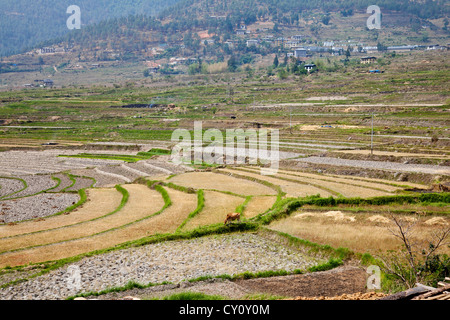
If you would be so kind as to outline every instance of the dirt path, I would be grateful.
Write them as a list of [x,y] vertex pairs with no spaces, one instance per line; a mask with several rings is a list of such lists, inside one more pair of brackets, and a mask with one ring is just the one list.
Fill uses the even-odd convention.
[[365,293],[368,274],[362,268],[354,266],[343,266],[332,270],[297,275],[281,276],[276,277],[240,280],[233,281],[216,279],[190,283],[184,282],[180,284],[156,286],[144,289],[137,289],[129,290],[119,293],[112,293],[100,296],[96,298],[103,300],[112,300],[130,296],[146,299],[159,298],[182,292],[197,292],[212,295],[219,295],[231,300],[244,299],[255,295],[274,296],[282,298],[311,297],[333,297],[345,294]]
[[366,292],[366,281],[368,275],[363,269],[356,267],[346,266],[323,272],[317,272],[300,275],[295,275],[278,277],[243,280],[239,280],[234,283],[253,293],[261,293],[287,297],[293,297],[302,296],[306,297],[325,296],[337,296],[346,293]]

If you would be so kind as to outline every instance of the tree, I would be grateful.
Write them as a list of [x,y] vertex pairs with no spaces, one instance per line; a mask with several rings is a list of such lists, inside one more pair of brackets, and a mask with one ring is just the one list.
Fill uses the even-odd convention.
[[351,55],[351,48],[349,45],[346,51],[346,58],[348,59]]
[[279,61],[277,56],[276,54],[273,62],[274,67],[277,68],[279,64]]
[[377,50],[381,52],[386,51],[387,51],[387,47],[381,43],[379,41],[377,44]]
[[322,23],[325,25],[329,25],[329,23],[331,19],[329,15],[326,15],[322,17]]
[[401,283],[409,288],[413,287],[418,283],[435,285],[440,280],[446,276],[450,275],[450,258],[446,255],[437,254],[438,250],[448,244],[448,240],[450,233],[450,227],[436,227],[432,234],[430,239],[423,241],[413,238],[413,230],[418,220],[418,216],[414,221],[408,220],[408,221],[400,219],[393,214],[389,214],[395,228],[388,228],[393,236],[399,239],[402,245],[402,250],[399,252],[389,252],[386,257],[381,257],[385,273],[392,276]]
[[237,67],[237,62],[235,57],[233,56],[231,56],[227,63],[228,70],[231,72],[232,72],[236,71]]

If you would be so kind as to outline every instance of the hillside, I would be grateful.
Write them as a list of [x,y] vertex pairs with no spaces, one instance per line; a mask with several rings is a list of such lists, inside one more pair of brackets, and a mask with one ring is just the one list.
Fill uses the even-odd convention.
[[[0,56],[5,56],[24,51],[33,47],[43,41],[49,40],[63,35],[69,32],[66,22],[70,15],[66,13],[68,7],[74,4],[73,1],[65,0],[36,0],[32,1],[22,0],[4,0],[1,5],[0,16]],[[103,0],[90,1],[86,0],[77,0],[76,5],[80,6],[82,27],[108,19],[140,13],[144,13],[151,16],[158,14],[161,10],[177,2],[179,0],[139,0],[135,1]]]
[[[342,1],[268,0],[235,1],[213,0],[142,0],[130,2],[101,0],[93,2],[82,0],[77,2],[82,14],[82,33],[77,30],[69,32],[66,22],[70,15],[65,12],[72,1],[41,0],[30,2],[23,0],[4,0],[0,14],[0,56],[6,56],[25,51],[42,44],[56,43],[62,39],[93,47],[97,44],[92,42],[114,38],[114,43],[122,37],[128,38],[132,37],[131,41],[146,45],[147,36],[146,31],[153,31],[158,33],[156,40],[160,42],[180,40],[181,34],[201,30],[207,30],[226,39],[230,39],[236,28],[243,25],[247,26],[265,22],[269,24],[269,28],[277,35],[283,35],[285,30],[308,32],[312,32],[316,40],[321,40],[319,33],[333,28],[333,34],[343,32],[342,28],[365,31],[365,24],[369,15],[365,12],[372,2],[368,0],[357,1],[353,0]],[[428,1],[401,0],[393,1],[384,0],[376,3],[382,9],[383,20],[388,23],[384,29],[401,26],[407,30],[395,30],[422,36],[424,26],[433,32],[437,29],[447,28],[450,5],[444,0]],[[394,25],[389,24],[389,15],[394,15]],[[145,32],[139,36],[135,34]]]
[[[0,66],[0,73],[10,73],[3,80],[3,85],[29,84],[38,79],[51,77],[61,73],[66,76],[62,83],[67,84],[81,72],[92,70],[88,83],[95,83],[101,80],[111,82],[111,71],[124,81],[123,72],[117,69],[119,65],[132,74],[128,79],[179,74],[220,73],[225,71],[248,70],[270,67],[276,54],[281,64],[286,66],[288,55],[293,55],[295,47],[303,47],[307,50],[306,59],[297,62],[317,62],[317,58],[327,58],[328,69],[338,70],[343,56],[359,56],[376,53],[397,46],[411,46],[416,49],[425,50],[438,44],[445,46],[449,43],[448,16],[448,5],[438,1],[432,1],[426,6],[426,10],[415,1],[402,0],[381,3],[382,20],[381,29],[368,30],[366,23],[371,14],[367,12],[366,1],[344,1],[340,7],[335,1],[275,1],[269,0],[231,1],[182,0],[164,10],[159,0],[151,1],[142,0],[134,5],[120,4],[113,1],[104,9],[116,17],[89,24],[87,22],[102,18],[100,4],[96,16],[91,8],[92,16],[83,15],[82,30],[71,30],[49,40],[43,40],[27,53],[4,58]],[[125,16],[120,14],[133,13],[139,6],[143,8],[151,3],[155,4],[154,10],[160,9],[159,14],[151,16],[145,11]],[[293,72],[303,71],[294,65]],[[268,69],[268,76],[274,75],[272,71]]]

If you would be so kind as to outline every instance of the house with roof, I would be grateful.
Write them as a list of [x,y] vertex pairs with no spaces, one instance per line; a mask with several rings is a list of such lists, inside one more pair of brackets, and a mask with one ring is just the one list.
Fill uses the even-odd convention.
[[362,65],[363,64],[368,64],[376,62],[377,58],[372,56],[366,56],[368,57],[362,57],[360,60]]
[[259,45],[259,41],[256,39],[251,39],[247,40],[247,47],[253,46],[257,46]]
[[303,58],[307,56],[307,50],[304,48],[295,48],[294,53],[294,57],[298,59],[301,58]]
[[316,69],[316,65],[314,64],[307,64],[303,66],[305,67],[304,68],[309,72],[311,72],[315,67]]

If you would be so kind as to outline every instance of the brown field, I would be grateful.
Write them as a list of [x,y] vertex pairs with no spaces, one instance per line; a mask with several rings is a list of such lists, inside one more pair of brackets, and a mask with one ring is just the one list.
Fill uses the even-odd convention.
[[271,176],[264,176],[259,174],[259,171],[249,172],[240,171],[231,169],[221,169],[220,172],[227,172],[262,180],[269,182],[275,185],[280,186],[283,192],[285,192],[287,197],[303,197],[320,194],[323,197],[327,197],[332,195],[328,191],[321,189],[311,185],[298,183],[275,178]]
[[[284,174],[279,173],[273,176],[275,178],[287,179],[298,181],[301,183],[309,183],[322,186],[327,189],[341,194],[345,197],[363,197],[361,198],[380,196],[390,195],[391,193],[386,192],[361,186],[352,185],[345,183],[334,182],[332,178],[325,180],[321,180],[321,175],[312,175],[310,178],[301,176]],[[261,179],[268,181],[266,177]],[[322,197],[326,197],[326,195],[321,194]],[[243,173],[247,176],[247,171]],[[251,170],[252,172],[256,172],[255,170]],[[315,195],[314,194],[307,194],[309,195]]]
[[[378,214],[359,214],[344,213],[337,211],[310,212],[301,210],[293,213],[290,217],[274,222],[270,226],[271,229],[283,232],[299,238],[322,244],[327,244],[333,247],[345,247],[356,252],[364,253],[366,252],[374,254],[380,251],[394,250],[399,248],[401,242],[390,233],[389,228],[394,229],[394,224],[386,215]],[[420,217],[414,230],[414,237],[420,241],[423,241],[430,238],[431,233],[436,230],[437,225],[445,223],[450,224],[450,219],[441,217],[430,222],[431,217]],[[407,216],[398,216],[402,219],[411,221],[415,217]],[[445,248],[446,253],[450,252],[449,247]]]
[[256,216],[259,214],[263,213],[272,207],[276,200],[276,197],[272,196],[254,196],[249,202],[243,212],[243,216],[248,219]]
[[[286,170],[280,170],[277,172],[284,174],[303,177],[309,177],[324,180],[337,182],[341,182],[354,185],[357,185],[370,188],[381,189],[391,192],[394,192],[403,188],[394,185],[396,182],[388,180],[366,178],[356,177],[348,177],[332,175],[318,175],[309,173],[292,171]],[[403,185],[407,186],[411,188],[423,188],[423,185],[406,182],[402,182],[398,185]]]
[[[55,260],[73,256],[90,251],[108,248],[128,240],[136,240],[146,235],[147,231],[143,229],[141,234],[132,232],[128,234],[126,224],[133,226],[133,222],[139,219],[147,219],[163,207],[164,203],[160,194],[143,185],[123,185],[129,191],[130,195],[128,202],[120,211],[112,216],[117,229],[108,231],[113,226],[103,221],[94,227],[88,223],[83,227],[89,226],[90,235],[82,230],[77,228],[76,232],[81,232],[86,237],[79,239],[67,240],[74,236],[79,238],[81,233],[71,233],[71,237],[67,237],[63,234],[64,229],[57,229],[55,234],[51,234],[54,238],[50,238],[45,242],[53,244],[2,254],[0,256],[0,267],[26,264],[30,262],[41,262],[49,260]],[[61,239],[65,239],[64,242],[55,243]],[[148,201],[142,201],[143,198]]]
[[[90,189],[86,190],[88,201],[80,207],[72,211],[67,215],[62,215],[51,217],[38,221],[27,221],[11,226],[5,225],[0,227],[0,239],[47,230],[59,228],[85,222],[86,221],[99,218],[110,213],[119,206],[123,195],[114,188],[106,188],[102,189]],[[0,250],[3,251],[1,246],[0,244]]]
[[339,182],[352,185],[364,187],[375,189],[380,189],[385,190],[389,192],[394,192],[402,188],[390,185],[372,182],[364,181],[357,181],[349,179],[342,177],[334,177],[322,175],[317,175],[300,172],[295,172],[279,170],[279,173],[287,176],[302,177],[307,177],[317,179],[324,181]]
[[205,204],[203,210],[190,220],[186,224],[183,228],[183,230],[191,230],[196,228],[202,226],[219,223],[223,223],[228,213],[235,212],[236,208],[244,202],[243,198],[235,196],[214,191],[205,191],[204,194],[205,200]]
[[182,186],[195,188],[196,189],[211,189],[215,190],[233,192],[233,193],[247,196],[252,195],[275,195],[276,193],[274,190],[261,184],[245,180],[227,176],[228,175],[219,174],[208,172],[195,172],[189,173],[181,174],[171,178],[169,181]]
[[[157,191],[151,190],[147,187],[143,185],[124,185],[123,187],[131,194],[128,202],[123,209],[114,214],[92,221],[62,228],[10,238],[0,240],[0,248],[4,251],[8,251],[23,248],[51,244],[85,237],[112,229],[145,218],[162,208],[164,204],[160,195]],[[140,201],[144,198],[146,202]]]
[[173,189],[167,188],[172,204],[171,206],[166,209],[160,214],[134,226],[129,228],[129,232],[137,232],[141,233],[144,232],[148,235],[159,233],[170,233],[175,232],[177,228],[188,216],[192,212],[197,208],[197,195],[184,193]]

